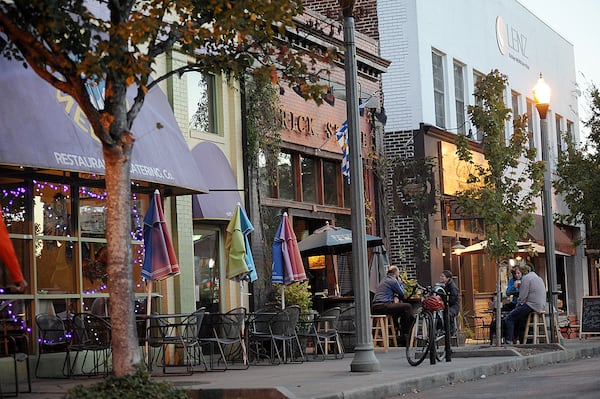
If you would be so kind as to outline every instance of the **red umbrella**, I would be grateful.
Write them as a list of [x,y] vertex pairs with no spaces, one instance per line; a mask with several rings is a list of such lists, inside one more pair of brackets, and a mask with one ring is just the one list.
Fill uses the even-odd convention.
[[273,260],[272,269],[272,283],[283,283],[282,294],[282,306],[285,307],[285,286],[298,281],[302,281],[307,280],[299,249],[296,236],[289,222],[287,213],[284,213],[280,224],[275,235],[272,250],[272,256]]
[[[151,313],[151,303],[152,281],[159,281],[178,274],[180,270],[171,237],[165,220],[159,191],[155,190],[147,212],[144,218],[144,231],[143,229],[145,255],[141,273],[143,278],[147,281],[148,293],[148,299],[146,305],[148,317]],[[147,322],[147,328],[149,323],[149,318]]]

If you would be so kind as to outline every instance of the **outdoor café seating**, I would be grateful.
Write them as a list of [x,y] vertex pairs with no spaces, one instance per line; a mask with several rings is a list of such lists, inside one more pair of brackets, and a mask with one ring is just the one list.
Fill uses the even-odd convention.
[[244,339],[244,327],[246,319],[246,310],[242,306],[231,310],[225,313],[206,313],[206,322],[201,325],[199,336],[199,342],[201,347],[209,347],[209,369],[224,371],[231,368],[232,365],[239,361],[242,369],[247,369],[249,365],[246,347],[246,343]]
[[[3,301],[0,305],[0,358],[7,357],[12,359],[12,375],[14,383],[13,391],[9,391],[9,386],[0,383],[0,397],[11,396],[17,396],[22,392],[31,392],[31,380],[29,362],[29,336],[26,328],[20,319],[9,312],[4,312],[10,305],[12,301]],[[22,390],[19,383],[20,379],[20,370],[24,369],[28,390]],[[9,378],[9,373],[5,373],[2,377]]]
[[[110,360],[112,348],[112,335],[110,323],[105,318],[89,313],[78,313],[73,316],[72,323],[73,328],[71,339],[69,342],[69,349],[77,353],[71,367],[73,368],[77,365],[79,358],[79,354],[83,352],[83,359],[81,360],[80,373],[74,374],[90,375],[99,375],[102,368],[102,374],[107,375],[110,371]],[[91,365],[89,365],[88,356],[91,356]],[[73,374],[73,369],[70,374]]]
[[45,378],[39,374],[39,367],[43,357],[47,354],[60,352],[64,353],[64,359],[62,369],[63,375],[70,378],[71,372],[70,352],[71,350],[71,337],[65,326],[65,322],[56,315],[42,313],[36,316],[36,324],[38,332],[38,355],[35,370],[35,376],[38,378]]
[[[161,358],[160,364],[162,368],[163,374],[179,374],[181,366],[185,366],[186,374],[192,374],[195,370],[195,366],[203,366],[204,370],[207,371],[207,365],[202,352],[199,337],[199,332],[204,322],[206,313],[203,307],[190,314],[153,314],[149,316],[149,324],[147,332],[148,348],[158,348],[155,358]],[[152,371],[153,358],[150,354],[148,357],[148,368]],[[181,353],[183,357],[181,362],[176,361],[175,357],[177,353]],[[168,372],[167,369],[174,369],[174,372]]]

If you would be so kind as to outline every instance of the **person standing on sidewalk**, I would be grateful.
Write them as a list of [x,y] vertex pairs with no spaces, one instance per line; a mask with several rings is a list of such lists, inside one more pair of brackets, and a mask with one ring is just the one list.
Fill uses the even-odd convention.
[[518,302],[516,307],[505,318],[505,343],[509,345],[513,345],[513,338],[515,330],[515,325],[524,323],[530,313],[535,312],[543,313],[545,309],[546,299],[546,288],[543,281],[534,271],[530,271],[522,266],[515,266],[521,271],[522,275]]
[[399,345],[403,345],[402,340],[408,334],[414,318],[412,312],[412,306],[408,303],[402,302],[406,293],[404,284],[400,278],[400,272],[397,266],[391,265],[388,269],[386,277],[379,283],[373,299],[372,314],[384,314],[393,316],[393,322],[397,332],[400,336],[400,341]]

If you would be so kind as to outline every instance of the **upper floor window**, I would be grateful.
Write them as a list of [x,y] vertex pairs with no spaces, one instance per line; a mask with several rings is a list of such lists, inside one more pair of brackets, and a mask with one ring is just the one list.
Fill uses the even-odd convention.
[[566,128],[567,135],[566,140],[568,140],[568,143],[571,144],[574,142],[573,136],[574,132],[573,130],[574,126],[573,122],[569,120],[567,120],[566,122],[567,130]]
[[529,147],[531,148],[535,148],[534,136],[533,119],[533,114],[534,104],[532,100],[528,99],[526,100],[527,106],[527,130]]
[[194,72],[189,72],[184,75],[187,80],[188,108],[188,123],[190,129],[215,134],[221,134],[219,123],[217,101],[218,97],[216,79],[215,75],[206,73]]
[[[482,73],[475,70],[473,72],[473,83],[475,87],[480,81],[482,81],[485,75]],[[481,98],[474,97],[473,101],[473,105],[481,107],[483,104],[483,102]],[[481,132],[477,131],[475,131],[475,139],[480,142],[481,142],[483,137],[482,136]]]
[[466,123],[465,112],[466,109],[465,104],[465,93],[464,70],[464,66],[456,61],[454,63],[454,73],[455,95],[456,118],[457,128],[457,133],[464,135],[466,131],[465,127]]
[[443,63],[443,56],[435,52],[432,52],[433,81],[434,91],[435,114],[436,124],[438,127],[445,128],[445,87]]
[[556,142],[557,154],[559,154],[564,150],[562,133],[561,127],[562,123],[562,118],[559,114],[555,114],[555,122],[556,138]]

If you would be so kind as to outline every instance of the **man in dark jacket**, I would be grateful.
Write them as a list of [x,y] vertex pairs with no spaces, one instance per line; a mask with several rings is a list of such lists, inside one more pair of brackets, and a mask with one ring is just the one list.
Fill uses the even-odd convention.
[[[408,303],[401,302],[405,295],[404,283],[400,280],[400,273],[397,266],[389,266],[386,277],[379,283],[373,301],[372,314],[385,314],[393,316],[394,325],[401,338],[408,335],[414,319],[412,312],[412,306]],[[400,317],[400,323],[397,321]]]
[[440,283],[442,283],[445,291],[448,297],[448,309],[443,312],[448,312],[448,319],[450,322],[450,329],[451,333],[454,333],[455,323],[454,321],[458,314],[460,310],[460,297],[458,288],[453,280],[451,271],[445,269],[440,276]]

